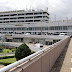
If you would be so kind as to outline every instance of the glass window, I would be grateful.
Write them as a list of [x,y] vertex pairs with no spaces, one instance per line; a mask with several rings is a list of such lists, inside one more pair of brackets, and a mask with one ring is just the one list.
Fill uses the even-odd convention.
[[72,26],[68,26],[68,30],[72,30]]
[[67,30],[67,26],[63,26],[63,30]]

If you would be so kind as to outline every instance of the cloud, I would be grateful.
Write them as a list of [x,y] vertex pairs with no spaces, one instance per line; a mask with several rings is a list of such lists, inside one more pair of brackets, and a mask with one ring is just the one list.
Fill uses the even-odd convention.
[[58,2],[57,3],[53,3],[52,5],[55,5],[54,7],[52,6],[51,5],[51,3],[49,7],[51,9],[49,10],[51,14],[51,19],[53,17],[54,20],[54,17],[56,14],[57,20],[62,19],[66,19],[68,16],[69,20],[72,16],[72,10],[71,9],[72,1],[70,0],[71,1],[67,0],[58,0]]
[[3,11],[14,10],[27,9],[25,8],[32,9],[46,9],[48,7],[49,10],[48,10],[50,14],[51,19],[54,20],[54,17],[56,14],[57,20],[61,19],[65,19],[66,17],[71,18],[72,16],[72,8],[71,10],[72,1],[70,0],[0,0],[0,11]]

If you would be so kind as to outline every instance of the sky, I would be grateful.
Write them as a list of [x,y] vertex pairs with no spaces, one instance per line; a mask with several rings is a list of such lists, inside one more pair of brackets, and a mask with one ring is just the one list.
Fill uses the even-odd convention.
[[50,15],[50,19],[53,20],[55,20],[56,17],[56,20],[71,19],[72,19],[72,0],[0,0],[0,12],[6,11],[17,10],[24,10],[29,9],[27,10],[32,9],[39,10],[37,9],[41,9],[43,10],[47,9],[48,6],[48,11]]

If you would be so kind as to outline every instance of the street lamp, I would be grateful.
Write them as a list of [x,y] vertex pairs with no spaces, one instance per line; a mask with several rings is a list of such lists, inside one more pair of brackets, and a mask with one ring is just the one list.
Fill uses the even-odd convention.
[[41,36],[42,34],[42,25],[45,20],[43,20],[45,19],[41,20]]
[[5,37],[1,37],[2,47],[3,45],[3,38]]
[[[2,47],[3,45],[3,41],[4,43],[5,39],[2,35],[1,40],[2,38]],[[6,44],[5,46],[5,56],[6,54]],[[5,30],[5,28],[2,29]],[[5,34],[4,33],[4,35],[5,35]]]
[[[5,40],[5,38],[3,37],[1,37],[2,45],[3,47],[3,43]],[[5,56],[6,54],[6,44],[5,46]]]

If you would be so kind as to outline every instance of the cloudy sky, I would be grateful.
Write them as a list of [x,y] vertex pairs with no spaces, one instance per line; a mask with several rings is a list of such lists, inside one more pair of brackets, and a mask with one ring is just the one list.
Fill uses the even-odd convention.
[[66,18],[71,19],[72,17],[72,0],[0,0],[0,11],[7,11],[14,10],[18,10],[27,9],[25,8],[30,9],[46,9],[48,6],[48,10],[50,14],[50,18],[53,20],[55,20],[55,15],[57,20],[68,19]]

